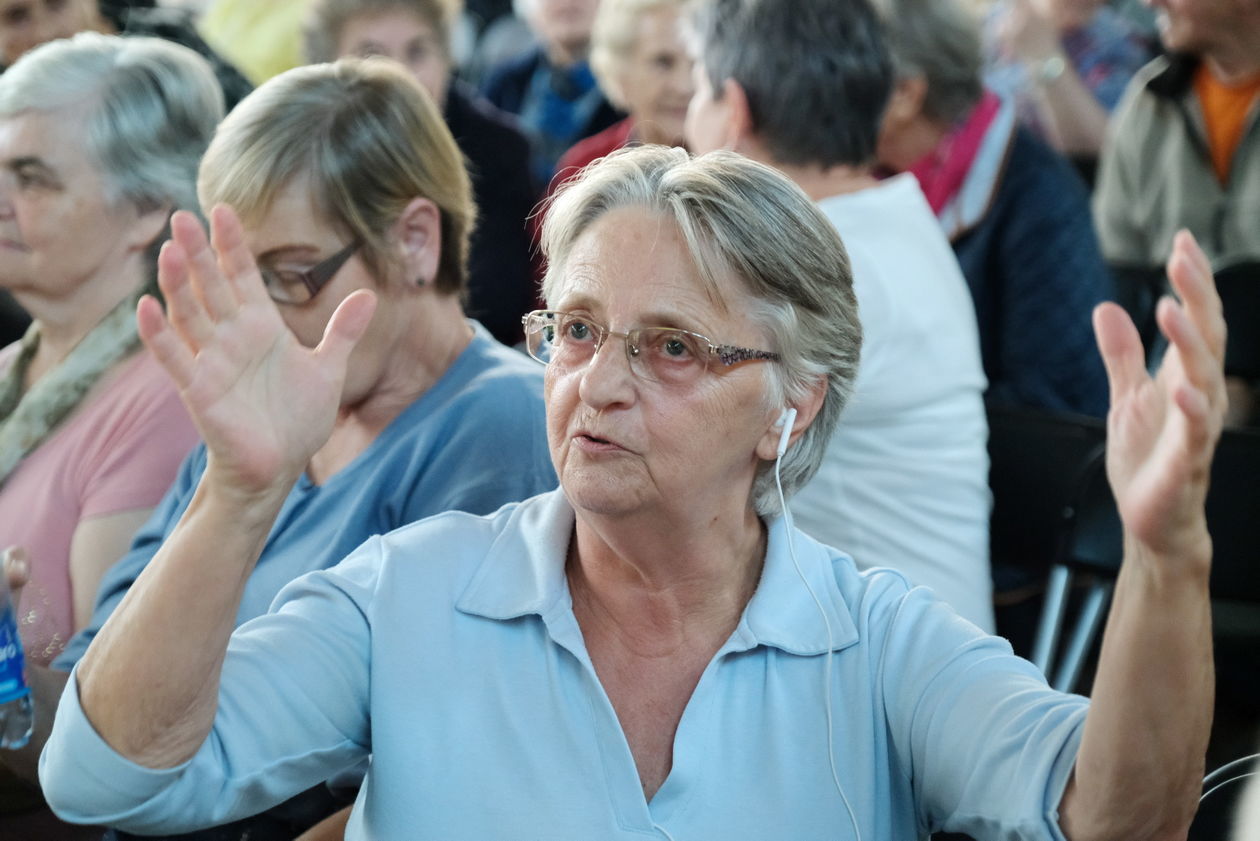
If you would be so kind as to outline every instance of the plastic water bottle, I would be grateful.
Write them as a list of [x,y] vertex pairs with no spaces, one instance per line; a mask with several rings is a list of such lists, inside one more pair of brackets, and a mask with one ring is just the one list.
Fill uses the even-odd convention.
[[15,606],[12,602],[6,577],[0,568],[0,748],[17,749],[26,745],[32,733],[33,723],[33,711],[30,693],[24,678],[24,657],[15,621]]

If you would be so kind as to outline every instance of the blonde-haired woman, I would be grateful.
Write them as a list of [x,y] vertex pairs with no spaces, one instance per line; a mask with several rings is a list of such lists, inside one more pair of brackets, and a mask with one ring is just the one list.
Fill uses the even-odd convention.
[[683,146],[683,125],[693,90],[691,71],[692,64],[683,41],[680,14],[685,0],[603,0],[596,18],[592,38],[591,65],[601,88],[612,103],[629,114],[627,118],[573,146],[561,159],[557,169],[557,180],[563,180],[598,158],[626,145],[640,143]]
[[348,56],[381,56],[399,62],[433,97],[467,164],[479,215],[469,243],[467,311],[501,341],[509,346],[521,341],[521,317],[533,301],[533,265],[527,219],[539,198],[529,171],[530,142],[514,117],[498,109],[452,74],[452,29],[462,3],[457,0],[315,0],[309,6],[304,25],[304,50],[308,62],[325,62]]

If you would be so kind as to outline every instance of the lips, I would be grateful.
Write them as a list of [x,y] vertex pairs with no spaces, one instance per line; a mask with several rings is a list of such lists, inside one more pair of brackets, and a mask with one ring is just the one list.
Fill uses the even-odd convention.
[[572,440],[579,449],[590,452],[627,451],[625,447],[615,440],[598,435],[591,431],[580,430],[572,436]]

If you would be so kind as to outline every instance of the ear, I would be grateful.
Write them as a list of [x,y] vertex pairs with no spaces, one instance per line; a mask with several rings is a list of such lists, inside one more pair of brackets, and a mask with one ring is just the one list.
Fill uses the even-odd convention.
[[409,284],[429,285],[435,280],[439,265],[442,245],[440,212],[435,203],[425,198],[415,198],[408,203],[391,229],[391,240],[395,245],[403,273],[403,280]]
[[169,205],[164,204],[148,211],[136,210],[136,215],[129,232],[128,243],[130,250],[145,252],[154,242],[167,233],[170,218],[174,209]]
[[[797,413],[792,428],[792,432],[789,441],[789,449],[796,444],[800,437],[813,422],[822,406],[827,393],[827,379],[819,378],[805,396],[797,401],[789,403],[788,407],[795,409]],[[778,407],[767,420],[767,430],[759,440],[756,449],[758,457],[767,461],[773,461],[776,457],[777,449],[783,430],[777,423],[785,407]]]
[[922,113],[923,105],[927,90],[927,79],[920,75],[907,78],[901,78],[895,84],[884,115],[885,127],[893,129],[899,128],[918,118]]
[[735,151],[741,151],[756,143],[756,135],[747,94],[744,88],[736,81],[729,78],[722,83],[722,99],[726,107],[725,148]]

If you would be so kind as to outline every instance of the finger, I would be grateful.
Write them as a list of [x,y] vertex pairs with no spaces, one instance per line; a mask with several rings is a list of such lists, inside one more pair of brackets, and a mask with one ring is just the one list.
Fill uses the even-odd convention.
[[1212,414],[1210,400],[1203,392],[1187,384],[1183,384],[1173,392],[1175,403],[1187,420],[1187,444],[1192,447],[1192,451],[1199,448],[1209,440]]
[[1127,313],[1117,303],[1105,302],[1094,308],[1093,323],[1096,339],[1108,375],[1111,405],[1115,406],[1123,396],[1129,393],[1148,380],[1144,352],[1139,335]]
[[167,241],[159,252],[158,263],[158,283],[166,302],[167,316],[175,330],[195,353],[212,338],[214,328],[207,315],[201,301],[193,292],[188,277],[186,257],[180,245],[174,241]]
[[192,382],[195,360],[194,354],[170,326],[159,302],[151,296],[146,295],[141,298],[137,307],[137,325],[139,336],[146,347],[168,373],[182,392]]
[[316,355],[344,364],[353,348],[367,330],[377,305],[376,295],[365,288],[354,292],[341,302],[327,324],[322,340],[315,350]]
[[1189,232],[1182,229],[1175,238],[1173,251],[1167,263],[1167,273],[1173,288],[1181,299],[1188,316],[1203,336],[1207,345],[1218,360],[1223,360],[1225,347],[1226,328],[1221,301],[1216,291],[1212,270],[1208,259]]
[[242,302],[257,303],[268,300],[254,256],[247,246],[243,227],[233,208],[223,204],[214,206],[210,216],[213,245],[218,257],[221,270],[231,283],[237,299]]
[[1176,350],[1186,381],[1210,397],[1223,395],[1224,379],[1220,361],[1214,354],[1196,325],[1191,320],[1186,310],[1170,297],[1165,297],[1159,303],[1156,314],[1157,321],[1162,331]]
[[3,559],[4,573],[8,587],[12,595],[11,600],[16,604],[22,590],[29,581],[29,563],[25,549],[20,546],[10,546],[3,552]]
[[213,249],[200,223],[194,215],[181,210],[172,217],[172,237],[183,248],[192,289],[201,301],[210,319],[215,322],[230,318],[239,307],[234,291],[221,270]]

